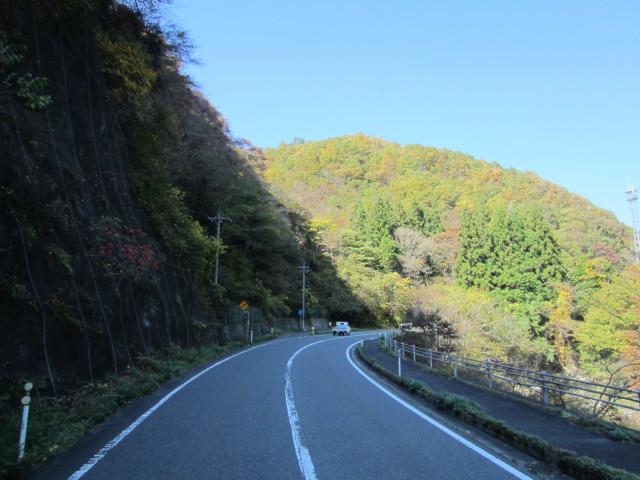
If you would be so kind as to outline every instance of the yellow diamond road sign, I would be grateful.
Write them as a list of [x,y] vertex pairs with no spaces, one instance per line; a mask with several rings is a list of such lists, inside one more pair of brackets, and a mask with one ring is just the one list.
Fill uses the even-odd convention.
[[245,300],[243,300],[239,305],[242,310],[246,310],[249,306],[248,302]]

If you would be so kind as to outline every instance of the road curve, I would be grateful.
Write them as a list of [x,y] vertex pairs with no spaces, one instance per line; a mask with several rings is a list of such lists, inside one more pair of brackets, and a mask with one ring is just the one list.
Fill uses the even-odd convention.
[[260,344],[213,363],[194,376],[185,379],[142,403],[145,407],[114,434],[114,428],[99,429],[40,472],[41,478],[58,479],[288,479],[320,480],[393,478],[397,479],[488,479],[531,478],[440,425],[377,383],[351,359],[350,351],[360,338],[373,338],[379,335],[370,333],[341,337],[301,335]]

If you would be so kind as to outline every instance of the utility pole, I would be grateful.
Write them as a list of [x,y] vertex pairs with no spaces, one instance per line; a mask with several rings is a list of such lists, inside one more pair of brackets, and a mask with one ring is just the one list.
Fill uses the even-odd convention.
[[310,267],[303,263],[303,266],[299,267],[300,272],[301,270],[302,276],[302,313],[301,317],[302,321],[302,330],[305,331],[305,300],[306,276],[310,271]]
[[636,262],[640,264],[640,224],[637,211],[636,204],[638,197],[635,187],[631,185],[629,180],[629,190],[625,193],[627,193],[627,200],[629,201],[631,210],[632,218],[632,223],[634,238],[635,254]]
[[217,245],[215,262],[214,285],[218,286],[218,279],[219,257],[219,253],[220,229],[221,223],[227,221],[232,222],[231,218],[227,216],[223,217],[220,212],[220,208],[219,206],[217,215],[212,217],[210,216],[206,217],[212,222],[216,222],[217,225],[216,234]]

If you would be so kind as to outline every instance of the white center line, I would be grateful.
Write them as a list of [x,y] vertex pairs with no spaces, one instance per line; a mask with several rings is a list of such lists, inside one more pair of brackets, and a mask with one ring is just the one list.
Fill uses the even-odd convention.
[[299,353],[311,346],[328,341],[329,340],[323,340],[304,346],[293,354],[288,361],[285,376],[285,398],[294,447],[302,475],[305,480],[317,480],[315,468],[308,449],[305,444],[304,436],[303,436],[297,411],[294,400],[291,379],[291,368],[294,360]]

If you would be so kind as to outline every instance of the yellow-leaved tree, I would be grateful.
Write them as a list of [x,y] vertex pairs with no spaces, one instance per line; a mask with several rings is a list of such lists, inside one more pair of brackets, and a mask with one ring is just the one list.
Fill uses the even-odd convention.
[[557,297],[555,301],[546,303],[543,307],[548,319],[545,330],[547,340],[554,349],[555,359],[565,372],[571,370],[576,366],[572,355],[573,349],[572,343],[575,330],[578,328],[579,322],[572,318],[574,307],[572,288],[568,283],[560,283],[555,286]]
[[600,289],[585,299],[589,305],[584,321],[576,331],[575,335],[580,355],[581,366],[590,373],[608,381],[615,378],[633,388],[640,386],[640,265],[636,264],[627,268]]

